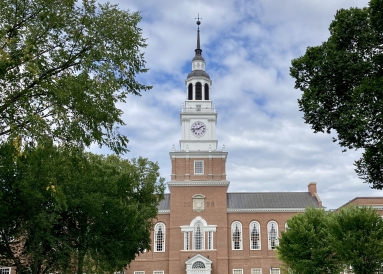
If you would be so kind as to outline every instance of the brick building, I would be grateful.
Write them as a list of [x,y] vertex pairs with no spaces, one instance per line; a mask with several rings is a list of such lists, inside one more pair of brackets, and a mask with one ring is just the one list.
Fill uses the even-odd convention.
[[206,65],[200,46],[199,20],[197,23],[197,47],[192,63],[192,70],[186,78],[186,100],[180,113],[181,135],[178,150],[174,146],[170,154],[172,169],[171,180],[168,184],[170,192],[160,204],[158,218],[154,227],[152,251],[144,253],[137,257],[127,270],[126,274],[178,274],[182,273],[193,274],[241,274],[280,273],[279,264],[274,250],[278,242],[278,236],[285,227],[287,219],[308,207],[322,207],[315,183],[309,183],[307,192],[227,193],[229,182],[226,177],[226,162],[228,154],[223,147],[218,150],[218,141],[215,137],[218,114],[210,97],[212,81],[204,69]]

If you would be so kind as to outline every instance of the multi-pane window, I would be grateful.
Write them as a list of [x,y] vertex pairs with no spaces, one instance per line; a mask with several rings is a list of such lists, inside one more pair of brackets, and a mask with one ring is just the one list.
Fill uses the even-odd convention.
[[242,226],[240,222],[236,221],[234,222],[233,222],[231,227],[232,239],[232,249],[235,250],[241,250],[242,248]]
[[251,274],[262,274],[262,269],[260,268],[252,268],[251,270]]
[[156,270],[158,271],[153,271],[153,274],[164,274],[164,271],[162,270]]
[[9,267],[0,267],[0,274],[10,274],[11,272],[11,268]]
[[165,250],[165,235],[166,231],[165,226],[163,223],[157,223],[154,228],[154,251],[157,252],[164,252]]
[[145,271],[134,271],[134,274],[145,274]]
[[203,174],[204,172],[204,161],[202,160],[197,160],[195,161],[194,162],[194,174]]
[[194,262],[192,266],[192,269],[205,269],[206,267],[204,263],[200,261],[196,261],[198,262]]
[[204,248],[204,233],[203,224],[200,222],[198,222],[195,224],[193,238],[194,250],[203,250]]
[[280,269],[278,268],[271,268],[270,270],[270,274],[280,274]]
[[187,232],[184,232],[184,250],[189,250],[190,248],[190,238],[188,230]]
[[213,249],[213,233],[212,231],[208,231],[208,249],[211,250]]
[[269,249],[275,249],[278,245],[278,224],[274,221],[270,221],[267,226],[268,230],[268,245]]
[[250,223],[249,231],[250,233],[250,249],[253,250],[259,250],[261,249],[260,236],[260,225],[258,222],[254,221]]
[[195,86],[195,90],[196,94],[195,96],[195,100],[202,100],[202,84],[199,82],[197,82]]
[[233,274],[243,274],[243,269],[233,269]]

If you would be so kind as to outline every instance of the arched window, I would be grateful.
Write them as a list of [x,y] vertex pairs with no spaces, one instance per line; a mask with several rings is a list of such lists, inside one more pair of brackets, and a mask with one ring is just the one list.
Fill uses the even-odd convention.
[[278,245],[278,224],[274,221],[270,221],[268,224],[267,229],[268,227],[268,245],[269,249],[275,249]]
[[190,83],[188,86],[188,100],[193,100],[193,85]]
[[194,264],[193,262],[192,269],[204,269],[206,268],[204,263],[200,261],[196,261]]
[[256,221],[252,221],[250,224],[249,230],[250,234],[250,249],[253,250],[259,250],[261,249],[260,234],[260,224]]
[[201,223],[200,221],[196,223],[194,227],[193,242],[194,246],[194,250],[203,250],[204,248],[204,231],[202,221]]
[[194,96],[196,96],[195,100],[202,100],[202,84],[199,82],[197,82],[195,86],[196,95]]
[[231,227],[232,239],[232,249],[235,250],[242,250],[242,226],[240,222],[236,221],[234,222],[233,222]]
[[206,83],[204,86],[204,90],[205,94],[204,92],[204,98],[205,96],[204,100],[209,100],[209,85]]
[[154,228],[154,251],[157,252],[164,252],[165,250],[165,236],[166,232],[165,225],[162,223],[157,223]]

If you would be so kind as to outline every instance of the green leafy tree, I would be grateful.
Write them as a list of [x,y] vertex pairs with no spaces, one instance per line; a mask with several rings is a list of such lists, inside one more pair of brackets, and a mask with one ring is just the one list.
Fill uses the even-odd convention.
[[371,0],[368,7],[362,9],[356,8],[338,10],[330,26],[330,38],[317,47],[308,47],[304,55],[292,61],[290,73],[295,80],[295,87],[303,92],[302,97],[298,101],[300,109],[304,114],[304,119],[306,123],[310,124],[314,132],[325,132],[329,133],[334,129],[337,133],[337,137],[333,140],[346,149],[364,149],[363,157],[355,162],[356,172],[364,182],[372,184],[372,188],[383,189],[383,94],[382,90],[383,82],[383,0]]
[[329,219],[326,212],[322,209],[308,208],[304,213],[296,215],[287,221],[288,228],[285,232],[281,232],[282,236],[279,241],[279,246],[277,247],[278,257],[284,264],[289,273],[303,274],[308,273],[316,274],[329,273],[340,273],[341,265],[339,258],[335,253],[331,246],[329,245],[330,241],[328,225]]
[[17,139],[14,143],[3,143],[0,147],[0,231],[0,265],[14,265],[19,273],[47,273],[58,270],[64,273],[102,273],[120,270],[145,249],[150,249],[150,233],[153,218],[157,215],[156,207],[163,196],[164,188],[163,179],[159,177],[158,165],[143,158],[125,160],[113,155],[109,156],[94,155],[73,147],[53,145],[52,141],[41,142],[37,145],[21,145]]
[[331,245],[334,249],[336,253],[346,265],[350,265],[356,274],[365,274],[376,273],[381,269],[383,262],[383,219],[377,214],[376,210],[370,207],[363,207],[351,206],[340,210],[340,212],[335,212],[331,215],[332,219],[330,223],[330,232],[332,237],[332,241]]
[[136,81],[136,75],[146,71],[145,64],[141,50],[146,47],[141,31],[137,26],[141,18],[139,13],[120,10],[117,6],[108,3],[97,5],[94,0],[82,0],[81,3],[75,0],[1,0],[0,8],[0,138],[19,136],[24,140],[38,141],[42,136],[49,136],[57,142],[88,146],[93,142],[110,147],[115,153],[127,152],[127,138],[119,133],[118,126],[125,125],[121,119],[122,111],[116,107],[116,103],[125,101],[128,94],[140,95],[140,92],[152,88]]

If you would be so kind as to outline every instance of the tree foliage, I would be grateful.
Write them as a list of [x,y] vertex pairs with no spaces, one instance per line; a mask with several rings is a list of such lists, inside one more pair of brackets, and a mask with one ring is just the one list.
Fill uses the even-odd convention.
[[350,208],[341,209],[339,213],[332,214],[333,221],[330,222],[330,232],[332,236],[332,245],[335,252],[341,257],[343,262],[347,265],[350,265],[355,273],[360,274],[365,274],[376,273],[381,269],[383,262],[383,219],[378,215],[374,209],[366,207],[348,207]]
[[120,10],[117,6],[109,4],[96,4],[94,0],[84,0],[80,3],[75,0],[2,0],[0,6],[0,138],[20,136],[25,140],[38,140],[43,136],[49,136],[57,142],[88,146],[93,142],[110,147],[116,153],[125,152],[128,139],[118,132],[118,126],[125,124],[121,119],[122,111],[116,107],[116,103],[124,102],[129,93],[138,95],[151,87],[138,83],[135,78],[138,73],[146,72],[145,63],[141,49],[146,47],[141,31],[137,26],[141,18],[139,13]]
[[304,214],[299,214],[287,221],[288,228],[285,232],[281,232],[282,236],[279,242],[278,251],[278,257],[285,265],[285,267],[289,269],[290,273],[310,273],[314,274],[331,273],[339,273],[341,269],[339,257],[333,252],[333,250],[329,244],[330,240],[328,230],[328,221],[327,214],[324,210],[320,210],[313,208],[308,208]]
[[163,179],[159,177],[158,165],[143,158],[124,160],[117,156],[104,156],[86,153],[81,150],[62,146],[54,146],[51,141],[41,142],[36,146],[28,145],[21,148],[17,139],[13,144],[8,142],[0,146],[0,230],[0,265],[14,265],[19,273],[48,273],[58,269],[64,273],[102,273],[120,270],[145,249],[150,249],[150,234],[153,219],[157,214],[156,206],[163,197],[164,188]]
[[288,230],[282,233],[278,250],[278,257],[289,271],[288,273],[300,274],[311,273],[338,273],[346,267],[352,267],[353,273],[360,274],[380,273],[383,262],[383,221],[374,208],[368,207],[349,206],[338,211],[327,213],[323,210],[311,208],[307,209],[305,213],[297,215],[288,220]]
[[314,132],[325,132],[329,133],[334,129],[337,133],[337,138],[334,138],[334,142],[338,141],[340,146],[350,149],[365,149],[362,158],[355,162],[357,175],[367,183],[372,184],[372,188],[383,189],[383,102],[383,0],[371,0],[368,7],[362,9],[356,8],[338,10],[330,26],[330,38],[317,47],[308,47],[304,55],[292,61],[290,73],[295,80],[295,87],[303,92],[302,97],[298,101],[300,109],[304,114],[304,119],[306,123],[310,124]]

